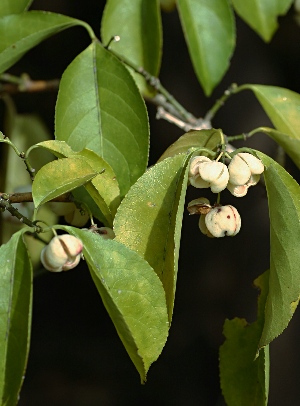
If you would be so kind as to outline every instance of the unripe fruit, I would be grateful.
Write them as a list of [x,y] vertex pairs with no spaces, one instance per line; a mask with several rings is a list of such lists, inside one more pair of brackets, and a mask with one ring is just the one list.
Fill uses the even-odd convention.
[[65,215],[64,218],[66,222],[75,227],[77,227],[81,228],[86,224],[89,219],[89,214],[86,212],[82,214],[81,210],[79,209],[74,205],[75,206],[75,210]]
[[59,216],[63,216],[73,212],[76,208],[75,204],[72,202],[48,202],[48,204],[50,208],[55,214]]
[[230,205],[226,206],[219,206],[212,209],[205,217],[205,224],[209,232],[215,237],[233,236],[237,234],[240,230],[241,226],[241,219],[237,209]]
[[103,239],[113,239],[115,238],[115,234],[113,230],[111,228],[107,227],[101,227],[97,229],[97,233],[100,234]]
[[64,270],[68,270],[73,268],[78,265],[83,247],[81,240],[71,235],[67,234],[62,234],[64,235],[55,236],[46,247],[44,247],[41,253],[41,261],[44,267],[48,270],[54,272],[60,272]]

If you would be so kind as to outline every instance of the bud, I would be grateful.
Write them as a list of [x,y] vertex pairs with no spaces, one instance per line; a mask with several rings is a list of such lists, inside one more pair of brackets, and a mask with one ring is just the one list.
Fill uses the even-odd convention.
[[73,268],[77,266],[80,260],[81,254],[83,247],[81,240],[71,235],[67,234],[62,234],[64,235],[55,236],[46,247],[44,247],[41,253],[41,261],[44,267],[48,270],[54,272],[60,272],[64,270],[68,270]]
[[230,205],[226,206],[219,206],[212,209],[205,217],[205,224],[209,232],[215,237],[233,236],[237,234],[240,230],[241,226],[241,219],[237,209]]

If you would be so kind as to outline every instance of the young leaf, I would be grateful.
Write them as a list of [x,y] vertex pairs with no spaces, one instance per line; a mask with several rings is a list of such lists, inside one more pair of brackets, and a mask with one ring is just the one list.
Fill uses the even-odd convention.
[[254,281],[254,285],[259,288],[261,292],[258,303],[258,316],[256,321],[249,325],[245,319],[236,318],[232,320],[226,320],[224,326],[223,332],[226,338],[220,349],[220,374],[222,391],[227,405],[230,406],[238,405],[249,406],[266,406],[268,401],[269,377],[269,347],[267,346],[256,356],[258,345],[264,322],[264,308],[268,292],[269,272],[266,272]]
[[22,239],[23,230],[18,232],[13,235],[8,243],[4,244],[0,247],[1,273],[1,281],[0,294],[1,298],[0,305],[1,318],[0,329],[0,393],[1,405],[15,405],[18,401],[18,396],[23,382],[29,349],[32,305],[32,269],[26,247]]
[[277,130],[295,139],[300,139],[300,96],[299,94],[287,89],[278,87],[261,85],[245,85],[241,88],[252,90],[268,116]]
[[270,262],[269,293],[267,299],[265,309],[265,322],[259,345],[260,348],[266,346],[275,338],[282,333],[287,326],[297,306],[300,295],[300,275],[299,271],[300,255],[300,251],[297,246],[300,233],[300,188],[296,181],[278,164],[268,156],[256,150],[257,155],[263,162],[266,167],[264,175],[268,196],[269,213],[270,221],[270,247],[271,245]]
[[[224,138],[224,136],[221,130],[213,129],[208,130],[204,129],[202,130],[198,130],[190,131],[182,136],[170,146],[167,149],[159,159],[158,163],[159,162],[169,157],[182,153],[186,153],[189,149],[194,148],[202,148],[209,149],[215,151],[218,144],[220,144]],[[202,151],[201,154],[206,155],[205,151]]]
[[62,194],[72,190],[84,184],[96,176],[100,172],[93,170],[84,157],[74,156],[73,157],[56,160],[49,163],[41,168],[37,173],[32,186],[32,190],[33,200],[36,207]]
[[294,162],[300,170],[300,135],[298,139],[294,138],[281,132],[275,130],[271,128],[262,127],[261,126],[260,131],[268,135],[280,145],[290,157]]
[[33,0],[1,0],[0,7],[0,17],[2,17],[11,14],[15,14],[20,13],[24,11],[29,7]]
[[65,141],[76,151],[80,151],[85,148],[91,149],[109,163],[115,172],[120,186],[121,196],[125,195],[130,187],[146,169],[148,157],[149,132],[147,115],[144,103],[129,72],[118,59],[106,50],[98,43],[92,43],[88,48],[75,58],[63,75],[60,86],[56,109],[55,125],[56,129],[56,139]]
[[282,0],[278,1],[268,0],[231,0],[234,8],[237,13],[252,29],[258,33],[265,42],[269,42],[278,27],[277,20],[278,17],[285,14],[287,12],[294,0]]
[[176,285],[178,254],[179,250],[181,225],[184,206],[184,199],[187,186],[187,171],[186,166],[190,155],[182,154],[164,160],[151,168],[133,185],[121,204],[115,218],[114,228],[116,235],[116,240],[121,242],[132,250],[136,252],[150,264],[161,280],[165,289],[169,319],[171,322]]
[[[101,23],[101,34],[103,43],[108,44],[112,37],[116,35],[120,36],[120,41],[111,43],[110,48],[118,54],[124,57],[138,67],[142,67],[153,76],[158,76],[161,62],[162,33],[161,20],[159,8],[159,0],[146,1],[142,0],[124,0],[121,2],[118,0],[107,0]],[[148,95],[153,93],[153,89],[147,85],[143,77],[139,74],[132,72],[135,80],[140,90],[143,94]]]
[[159,356],[167,339],[168,331],[168,323],[164,290],[158,277],[146,261],[142,259],[139,255],[123,245],[113,240],[105,240],[95,233],[70,227],[63,227],[66,231],[82,240],[84,248],[83,253],[88,265],[93,279],[105,306],[111,318],[127,352],[139,373],[143,383],[146,379],[146,375],[150,366]]
[[49,37],[63,30],[76,25],[81,25],[88,29],[90,28],[87,24],[78,20],[58,14],[47,12],[33,11],[10,15],[0,18],[0,73],[2,73],[17,62],[26,52],[40,43]]
[[235,25],[233,13],[229,4],[228,0],[177,0],[177,5],[184,33],[195,72],[207,96],[211,94],[215,86],[219,83],[229,66],[229,61],[234,49],[235,43]]

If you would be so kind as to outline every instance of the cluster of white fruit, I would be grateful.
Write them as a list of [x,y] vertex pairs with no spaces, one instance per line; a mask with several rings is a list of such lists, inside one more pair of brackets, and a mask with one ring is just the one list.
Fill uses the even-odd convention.
[[[82,256],[83,246],[82,241],[78,238],[74,236],[67,234],[61,235],[56,235],[43,249],[40,256],[41,262],[45,269],[52,272],[57,272],[66,271],[75,268],[78,264]],[[103,227],[90,231],[95,232],[100,235],[103,239],[113,239],[115,236],[113,230],[107,227]]]
[[[242,197],[246,195],[250,186],[254,186],[258,183],[261,174],[264,170],[264,166],[262,162],[252,154],[240,152],[234,155],[228,166],[221,162],[212,160],[204,156],[197,156],[192,159],[190,163],[189,176],[189,181],[191,185],[197,188],[210,188],[212,192],[217,193],[223,191],[226,187],[235,197]],[[241,227],[241,218],[236,208],[230,205],[224,206],[217,204],[214,207],[210,206],[210,202],[205,198],[199,198],[189,203],[188,209],[191,214],[200,214],[199,225],[200,231],[207,236],[212,237],[234,236],[238,233]]]

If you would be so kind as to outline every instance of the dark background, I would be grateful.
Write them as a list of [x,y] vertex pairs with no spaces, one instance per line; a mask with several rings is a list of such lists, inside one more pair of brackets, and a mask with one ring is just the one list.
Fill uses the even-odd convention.
[[[139,377],[126,353],[102,304],[99,296],[84,265],[64,274],[48,274],[34,280],[34,303],[32,339],[28,368],[20,399],[20,406],[99,406],[112,406],[154,404],[159,405],[186,405],[223,406],[224,402],[219,387],[218,364],[218,348],[223,343],[222,329],[225,318],[244,317],[250,322],[255,321],[257,292],[252,285],[253,280],[269,267],[269,225],[266,192],[260,185],[248,192],[247,199],[237,200],[228,193],[225,197],[228,204],[233,203],[241,213],[243,224],[241,232],[234,238],[208,239],[199,232],[196,218],[185,215],[183,229],[174,317],[168,341],[159,360],[151,367],[146,385],[140,385]],[[164,35],[164,48],[161,79],[166,88],[189,110],[197,116],[202,116],[231,83],[256,83],[283,86],[300,93],[300,30],[292,9],[287,16],[280,19],[280,28],[270,44],[266,44],[237,17],[237,46],[228,73],[210,98],[205,98],[193,71],[181,30],[177,12],[163,13]],[[285,332],[271,344],[271,361],[270,406],[298,406],[300,396],[299,373],[300,352],[298,348],[300,333],[298,311]],[[73,58],[88,46],[89,38],[84,29],[76,27],[65,31],[46,41],[28,53],[10,72],[17,74],[27,71],[33,79],[46,79],[59,78]],[[250,92],[243,92],[230,99],[212,123],[230,136],[270,123],[258,103]],[[97,34],[105,1],[96,0],[35,0],[32,8],[59,12],[88,22]],[[39,113],[53,133],[54,112],[56,96],[55,92],[35,95],[22,94],[15,97],[19,112]],[[164,150],[181,135],[182,131],[168,123],[155,120],[155,107],[149,106],[152,137],[151,141],[150,164],[154,163]],[[274,156],[277,152],[276,145],[261,133],[246,144]],[[299,180],[299,174],[291,161],[287,158],[286,169]],[[200,195],[196,190],[188,190],[187,202]]]

